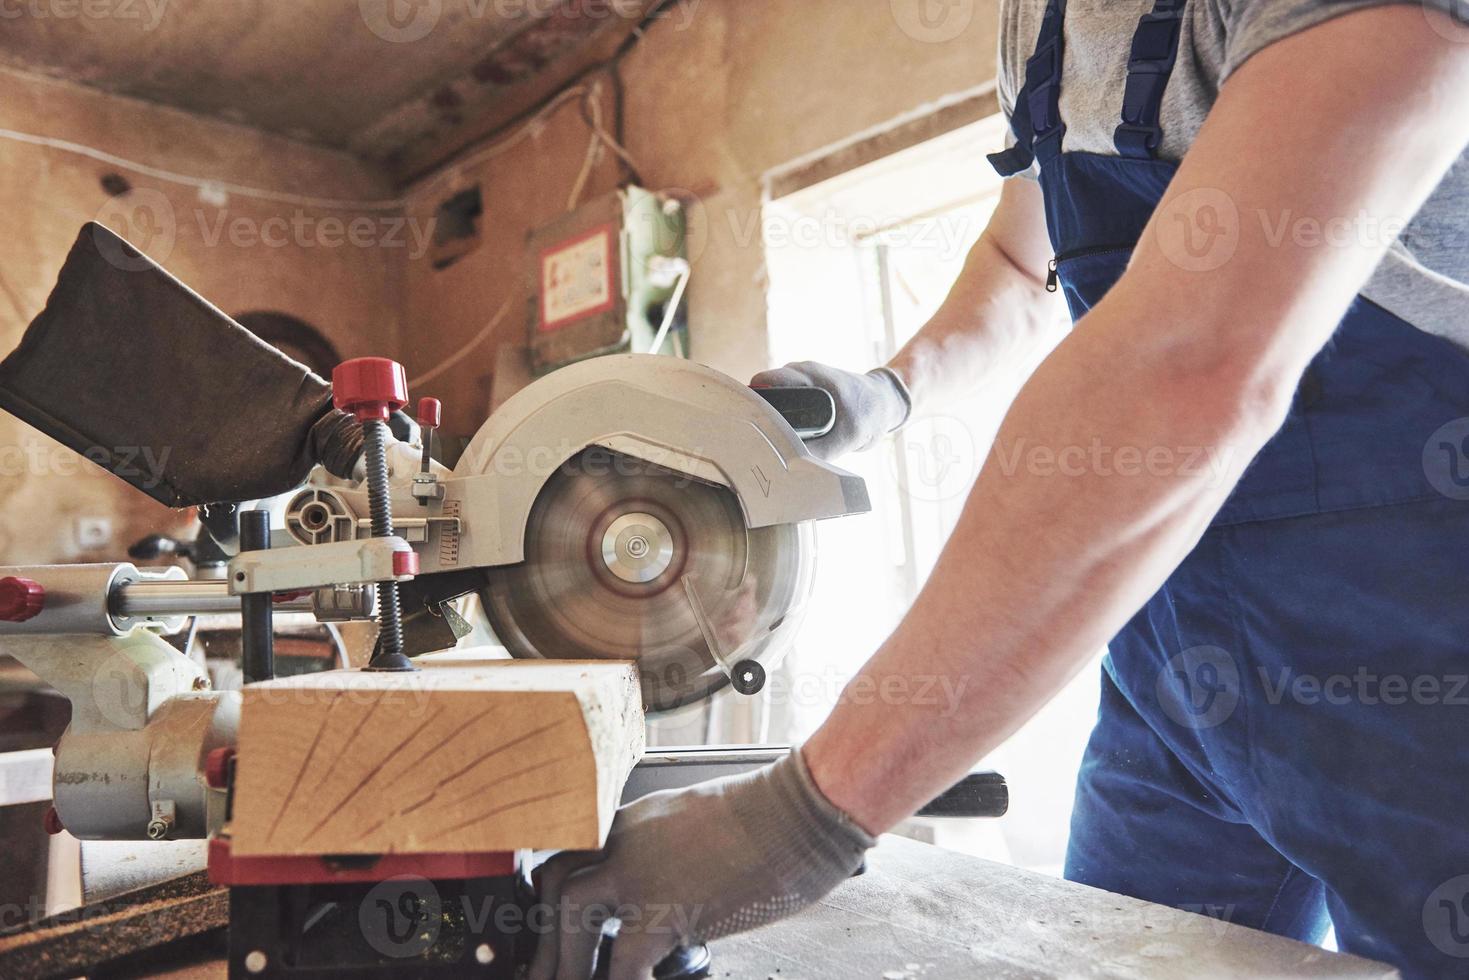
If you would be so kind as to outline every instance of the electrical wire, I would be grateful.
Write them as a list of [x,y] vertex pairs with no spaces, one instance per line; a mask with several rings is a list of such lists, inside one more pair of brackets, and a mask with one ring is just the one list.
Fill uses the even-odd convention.
[[402,209],[406,203],[402,198],[386,200],[351,200],[305,196],[188,175],[152,166],[76,142],[0,128],[0,139],[57,150],[102,162],[119,169],[207,192],[222,192],[248,198],[305,207],[333,210],[378,211]]
[[512,292],[491,319],[475,336],[429,371],[410,380],[409,387],[415,388],[433,381],[461,362],[481,343],[491,337],[512,307],[516,295]]
[[[541,130],[555,111],[575,98],[584,98],[583,114],[596,137],[632,170],[635,181],[642,184],[639,167],[617,137],[607,131],[600,121],[600,105],[596,114],[589,117],[585,99],[590,91],[599,92],[600,81],[589,86],[583,81],[600,73],[610,73],[618,89],[617,128],[621,130],[621,78],[616,74],[622,60],[639,44],[648,28],[679,0],[660,0],[652,6],[610,59],[589,67],[569,81],[569,85],[545,101],[509,133],[461,161],[450,163],[406,186],[410,190],[433,186],[463,171],[494,158]],[[315,209],[357,211],[388,211],[405,209],[410,203],[407,197],[359,200],[309,196],[182,173],[146,164],[83,143],[0,127],[0,139],[81,156],[129,172],[208,193],[224,193],[246,198]]]
[[672,260],[680,265],[677,282],[664,314],[662,323],[649,349],[648,354],[657,354],[663,346],[670,332],[691,277],[691,267],[685,259]]
[[[0,139],[76,155],[122,170],[203,192],[228,194],[251,199],[315,209],[357,211],[400,211],[406,209],[411,201],[406,197],[371,200],[357,200],[308,196],[196,176],[153,166],[77,142],[0,127]],[[490,143],[467,158],[443,169],[411,186],[413,190],[421,191],[456,176],[464,170],[476,167],[497,157],[542,131],[552,115],[563,106],[578,99],[586,99],[597,87],[582,84],[563,90],[503,138]],[[600,123],[600,106],[595,116],[594,137],[627,162],[631,159],[626,150]]]
[[564,105],[576,99],[584,97],[588,90],[588,86],[579,84],[563,90],[545,103],[501,139],[494,141],[462,160],[451,162],[433,173],[412,182],[408,187],[413,191],[421,191],[451,178],[457,177],[463,172],[495,158],[522,142],[528,137],[539,134],[555,112]]

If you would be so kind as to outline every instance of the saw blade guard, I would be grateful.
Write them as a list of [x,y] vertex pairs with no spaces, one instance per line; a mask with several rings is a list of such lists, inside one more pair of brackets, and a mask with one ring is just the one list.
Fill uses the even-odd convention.
[[703,700],[729,686],[744,694],[758,694],[784,655],[805,611],[814,575],[814,529],[809,522],[748,528],[732,490],[645,461],[598,448],[578,454],[549,479],[530,516],[524,562],[488,570],[483,606],[498,637],[513,655],[524,658],[637,660],[645,705],[649,711],[664,712]]
[[447,486],[467,516],[455,556],[461,566],[485,568],[484,607],[500,641],[517,657],[637,660],[641,670],[647,710],[666,711],[705,699],[728,685],[747,694],[760,691],[786,647],[809,597],[814,569],[814,521],[871,509],[863,480],[813,456],[778,411],[744,385],[710,368],[671,357],[629,355],[598,358],[558,370],[521,391],[489,419],[468,447]]
[[812,456],[780,414],[746,386],[712,369],[676,358],[645,355],[621,355],[594,359],[563,368],[525,388],[492,415],[467,447],[447,485],[450,495],[462,501],[462,513],[472,515],[457,543],[457,567],[489,567],[523,561],[531,509],[556,470],[587,448],[603,448],[730,490],[748,528],[755,528],[831,518],[870,511],[866,484],[858,477]]

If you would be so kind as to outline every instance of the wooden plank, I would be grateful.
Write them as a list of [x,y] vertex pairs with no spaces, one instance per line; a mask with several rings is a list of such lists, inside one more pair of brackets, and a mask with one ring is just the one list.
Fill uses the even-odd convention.
[[1108,978],[1112,980],[1285,977],[1392,978],[1398,973],[1389,967],[1188,912],[1131,899],[1071,882],[888,836],[870,855],[866,873],[843,884],[816,907],[763,929],[712,943],[715,976],[814,980],[818,978],[885,978],[889,980],[971,980],[975,978]]
[[473,660],[461,655],[410,674],[337,671],[277,680],[249,687],[243,693],[231,831],[234,853],[241,856],[466,852],[473,853],[533,848],[595,849],[604,842],[625,781],[644,748],[644,722],[636,670],[633,664]]
[[53,752],[49,747],[0,753],[0,806],[13,806],[45,801],[52,799]]
[[998,97],[991,83],[954,101],[941,105],[932,111],[899,121],[874,132],[862,134],[841,145],[774,171],[767,176],[769,197],[774,201],[999,113]]
[[[91,973],[101,964],[224,927],[228,921],[228,892],[210,883],[205,872],[199,871],[108,900],[48,917],[26,929],[0,936],[0,977],[65,978]],[[224,976],[222,960],[217,975]]]

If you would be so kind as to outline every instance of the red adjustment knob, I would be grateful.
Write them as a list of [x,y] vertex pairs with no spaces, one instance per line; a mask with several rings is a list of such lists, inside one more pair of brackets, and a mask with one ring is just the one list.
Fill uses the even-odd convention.
[[57,835],[63,832],[64,828],[57,811],[54,806],[49,806],[45,814],[43,820],[43,826],[46,833],[51,836]]
[[424,428],[435,429],[441,425],[442,405],[439,399],[426,397],[421,399],[418,404],[417,419],[419,425]]
[[408,401],[406,376],[403,367],[390,359],[370,357],[347,360],[333,370],[333,400],[337,408],[355,415],[361,421],[374,420],[386,421],[391,413],[403,407]]
[[42,585],[30,579],[14,576],[0,578],[0,621],[21,622],[31,619],[43,610],[45,602],[45,590]]
[[419,561],[417,553],[411,550],[394,552],[392,562],[392,568],[394,576],[417,576],[419,572]]
[[212,749],[206,757],[204,772],[206,784],[211,788],[218,790],[228,788],[229,765],[235,754],[235,749],[226,746]]

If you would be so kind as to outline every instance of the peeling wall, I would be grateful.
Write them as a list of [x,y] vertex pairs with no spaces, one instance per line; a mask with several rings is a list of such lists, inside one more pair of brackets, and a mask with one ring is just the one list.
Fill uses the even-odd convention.
[[[214,194],[125,171],[66,151],[0,139],[0,204],[7,232],[0,240],[0,353],[13,349],[26,323],[39,312],[81,224],[98,219],[124,235],[229,314],[261,309],[292,314],[318,327],[346,355],[393,352],[397,344],[397,283],[402,264],[385,234],[348,241],[347,223],[359,213],[305,208]],[[379,199],[393,196],[383,180],[348,156],[261,134],[257,131],[37,77],[6,71],[1,77],[0,128],[81,143],[161,169],[244,185],[333,198]],[[7,562],[119,559],[129,542],[151,531],[179,528],[187,516],[169,510],[4,413],[0,415],[0,560]],[[99,517],[112,522],[112,541],[104,548],[85,550],[78,545],[78,520]],[[104,174],[123,172],[134,190],[114,200],[100,183]]]
[[[997,0],[684,0],[653,27],[624,63],[626,144],[649,187],[691,198],[691,342],[693,357],[741,378],[765,367],[768,356],[761,217],[764,176],[780,167],[986,83],[995,75]],[[409,263],[405,279],[403,352],[412,375],[422,374],[481,330],[508,296],[512,309],[491,340],[423,392],[444,398],[450,431],[467,436],[484,415],[497,344],[522,342],[526,329],[525,238],[563,212],[586,153],[589,133],[573,104],[558,112],[537,134],[480,166],[442,175],[439,184],[414,192],[413,212],[422,217],[454,190],[479,181],[484,195],[483,243],[449,270],[435,271],[424,261]],[[620,174],[609,156],[594,170],[584,200],[617,187]],[[603,94],[610,119],[610,89]]]
[[[303,207],[214,194],[131,173],[132,192],[114,202],[99,181],[114,168],[93,159],[0,139],[0,194],[9,232],[0,247],[0,338],[7,352],[42,304],[79,225],[97,217],[135,241],[228,313],[268,310],[292,314],[320,327],[345,356],[373,353],[400,356],[413,379],[430,371],[482,332],[503,307],[505,316],[469,356],[412,394],[441,396],[446,405],[446,436],[467,440],[487,415],[497,347],[524,342],[527,314],[525,238],[565,211],[592,139],[577,101],[569,101],[512,144],[479,163],[447,169],[408,190],[406,213]],[[689,294],[692,356],[740,378],[764,367],[768,358],[761,210],[768,173],[988,82],[994,76],[996,0],[681,0],[623,62],[625,141],[648,186],[689,200],[693,277]],[[0,127],[83,143],[168,170],[311,197],[377,201],[395,196],[380,173],[349,156],[223,122],[0,68],[8,96],[0,105]],[[115,557],[130,539],[182,520],[14,421],[0,417],[0,555],[10,562]],[[475,183],[483,192],[482,241],[449,269],[435,270],[425,245],[437,204]],[[101,516],[115,523],[113,545],[102,551],[82,551],[76,545],[77,520]],[[580,200],[613,190],[623,170],[609,153],[599,153]],[[610,126],[614,111],[611,81],[603,74],[598,101]]]

